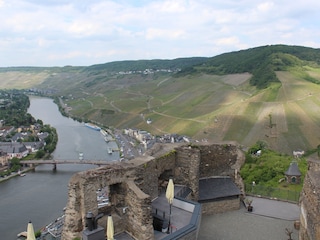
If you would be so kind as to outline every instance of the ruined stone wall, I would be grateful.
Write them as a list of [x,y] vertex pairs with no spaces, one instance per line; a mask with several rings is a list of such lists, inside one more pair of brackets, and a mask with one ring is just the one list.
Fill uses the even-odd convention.
[[245,156],[236,143],[232,142],[225,142],[227,143],[215,144],[210,144],[198,145],[201,152],[201,159],[199,169],[199,177],[202,178],[214,176],[228,176],[232,178],[236,185],[240,188],[241,192],[244,192],[244,187],[242,179],[240,175],[240,170],[245,161]]
[[177,153],[176,160],[176,165],[174,171],[174,179],[175,183],[188,186],[192,190],[191,195],[191,200],[198,201],[199,189],[199,167],[201,158],[200,153],[200,148],[193,146],[183,146],[176,149]]
[[[68,200],[65,213],[65,222],[62,233],[61,239],[64,240],[74,239],[75,237],[79,237],[81,232],[85,229],[86,219],[86,213],[91,212],[96,216],[98,213],[98,207],[96,191],[101,188],[107,187],[115,184],[119,184],[119,190],[121,193],[118,197],[116,191],[110,193],[109,197],[114,207],[113,211],[111,211],[107,214],[112,214],[117,206],[121,205],[125,206],[124,197],[126,194],[126,186],[123,187],[123,183],[127,181],[127,176],[134,175],[135,166],[132,164],[123,163],[125,164],[111,164],[109,166],[93,169],[75,174],[71,179],[68,186]],[[122,221],[126,222],[126,217],[124,217]]]
[[238,198],[233,198],[235,199],[230,199],[218,201],[203,203],[202,204],[202,214],[206,215],[210,215],[214,214],[221,213],[234,210],[239,210],[240,208],[240,199]]
[[[215,176],[231,176],[234,180],[235,169],[240,168],[242,164],[239,164],[239,157],[238,146],[234,144],[228,143],[223,144],[205,145],[199,146],[201,153],[201,161],[199,169],[200,174],[200,178]],[[243,161],[244,163],[244,158]]]
[[80,191],[81,187],[80,180],[82,179],[77,175],[76,175],[72,177],[70,182],[68,186],[69,191],[68,192],[68,201],[65,212],[66,217],[65,220],[63,228],[67,230],[63,231],[62,239],[73,239],[78,236],[79,232],[83,230],[82,217],[82,205],[81,207],[82,192]]
[[[174,175],[174,171],[176,164],[176,152],[173,145],[166,147],[166,152],[164,152],[159,156],[154,156],[154,158],[147,162],[137,168],[136,175],[137,173],[136,183],[142,191],[150,195],[151,199],[158,197],[161,189],[159,187],[159,178],[162,178],[164,180],[168,180],[170,176]],[[168,173],[162,177],[160,176],[165,173]]]
[[[225,145],[217,144],[200,144],[196,146],[176,144],[164,144],[149,151],[149,155],[141,157],[125,162],[113,163],[107,166],[75,174],[71,179],[69,183],[69,192],[64,229],[62,235],[62,240],[69,240],[80,236],[85,227],[85,216],[89,211],[97,215],[98,211],[96,190],[100,188],[109,187],[110,191],[109,199],[110,205],[107,209],[108,213],[117,215],[117,224],[121,224],[129,234],[137,239],[153,239],[153,232],[151,208],[151,201],[159,195],[162,181],[166,187],[166,182],[171,175],[174,179],[175,184],[187,185],[192,191],[191,199],[197,202],[199,190],[199,178],[209,176],[220,175],[233,177],[237,181],[236,173],[240,168],[242,159],[236,145],[229,144]],[[190,239],[194,239],[194,233],[190,233]],[[125,207],[125,213],[121,212]],[[107,221],[98,221],[104,223]]]
[[308,171],[305,177],[300,201],[301,211],[300,219],[301,225],[299,235],[299,240],[316,240],[320,239],[320,188],[319,184],[320,180],[320,160],[312,160],[308,162]]
[[127,216],[127,225],[126,230],[132,234],[137,239],[150,239],[150,240],[154,239],[153,220],[152,216],[151,201],[150,196],[141,191],[135,184],[132,180],[127,182],[128,187],[128,191],[125,197],[128,209],[126,214]]

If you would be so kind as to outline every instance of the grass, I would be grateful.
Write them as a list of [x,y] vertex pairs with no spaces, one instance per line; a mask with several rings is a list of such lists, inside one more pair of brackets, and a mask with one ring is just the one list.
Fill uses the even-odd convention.
[[288,103],[286,106],[286,119],[288,127],[288,132],[287,132],[283,134],[286,139],[286,140],[291,147],[292,145],[292,152],[293,150],[302,149],[310,149],[311,146],[308,143],[304,136],[305,133],[302,131],[301,127],[303,123],[300,118],[297,117],[298,108],[296,104],[294,103]]
[[19,71],[7,71],[5,72],[0,72],[0,76],[1,88],[4,89],[24,89],[31,88],[35,85],[37,84],[41,84],[48,76],[49,78],[49,73],[44,71],[35,71],[31,72]]
[[233,119],[231,126],[229,127],[227,132],[225,136],[225,140],[232,139],[233,139],[239,142],[242,142],[243,140],[247,135],[257,120],[258,113],[261,107],[262,103],[260,102],[253,102],[248,104],[244,111],[241,115],[236,115]]
[[[303,180],[308,168],[306,159],[302,158],[294,158],[290,156],[277,153],[277,152],[266,149],[262,149],[262,153],[259,157],[252,155],[248,152],[246,155],[246,162],[242,167],[240,172],[246,186],[246,192],[264,196],[273,197],[281,199],[291,200],[298,201],[298,197],[303,185]],[[285,181],[285,173],[288,169],[292,161],[296,161],[298,165],[299,169],[301,173],[301,180],[300,184],[290,184]],[[256,186],[252,186],[252,182],[256,182]]]
[[266,92],[265,90],[264,97],[264,101],[267,102],[272,102],[277,101],[278,95],[279,95],[279,91],[282,85],[280,84],[282,83],[272,83],[270,87],[269,86]]

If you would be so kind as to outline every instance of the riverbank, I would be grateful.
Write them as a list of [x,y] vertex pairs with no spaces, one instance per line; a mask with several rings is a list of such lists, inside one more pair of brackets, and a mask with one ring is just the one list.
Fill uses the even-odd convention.
[[28,167],[26,168],[25,168],[21,170],[20,169],[20,173],[16,172],[15,173],[11,173],[9,176],[4,177],[0,177],[0,183],[8,180],[14,177],[22,177],[26,176],[26,173],[30,171],[32,171],[36,168],[34,167]]
[[[62,209],[66,206],[68,199],[68,184],[71,178],[75,173],[85,171],[97,166],[86,164],[59,164],[56,171],[52,171],[52,164],[39,164],[34,171],[27,171],[25,177],[20,177],[13,173],[18,177],[8,176],[12,179],[7,181],[3,178],[1,184],[0,208],[1,216],[5,216],[3,220],[0,224],[1,239],[16,239],[19,232],[25,231],[28,223],[31,219],[35,230],[41,229],[46,225],[54,221],[63,215]],[[106,143],[101,133],[87,128],[84,124],[67,117],[62,116],[52,99],[36,97],[31,96],[30,99],[30,107],[27,112],[37,119],[41,119],[44,123],[56,128],[58,137],[57,145],[55,150],[50,157],[43,157],[43,159],[70,160],[79,160],[79,152],[83,153],[84,160],[91,160],[96,161],[101,160],[111,162],[119,159],[119,152],[113,152],[113,154],[108,154],[108,148],[117,148],[116,144],[112,141]]]

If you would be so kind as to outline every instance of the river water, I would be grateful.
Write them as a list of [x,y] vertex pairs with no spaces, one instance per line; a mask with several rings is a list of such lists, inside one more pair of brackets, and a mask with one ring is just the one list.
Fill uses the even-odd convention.
[[[37,167],[34,172],[28,172],[25,177],[15,177],[0,183],[0,240],[15,240],[18,233],[26,230],[29,219],[33,223],[35,230],[39,229],[53,221],[58,217],[62,215],[62,210],[66,206],[68,193],[67,185],[72,175],[77,172],[97,167],[93,165],[69,164],[61,164],[57,166],[57,171],[52,171],[52,165],[41,165]],[[36,97],[31,96],[30,99],[30,107],[28,111],[31,115],[37,119],[41,119],[45,124],[49,124],[57,129],[58,137],[58,143],[52,158],[62,160],[79,160],[79,152],[83,152],[83,160],[98,160],[111,161],[119,159],[119,152],[114,152],[108,155],[108,148],[117,148],[116,143],[111,141],[107,144],[99,131],[95,131],[72,119],[62,116],[52,99]]]

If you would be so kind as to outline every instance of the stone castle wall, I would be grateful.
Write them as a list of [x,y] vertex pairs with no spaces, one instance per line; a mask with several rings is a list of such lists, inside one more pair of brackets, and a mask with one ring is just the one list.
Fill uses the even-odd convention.
[[301,224],[300,228],[299,237],[300,240],[316,240],[320,239],[320,184],[319,186],[320,178],[320,160],[310,160],[308,163],[308,171],[305,177],[300,201],[301,211],[300,220]]
[[240,175],[240,170],[241,166],[245,163],[245,157],[243,152],[239,149],[238,145],[234,142],[229,142],[222,144],[208,144],[199,146],[201,158],[199,169],[199,177],[202,178],[214,176],[227,176],[231,177],[240,190],[244,193],[244,185],[242,179]]
[[196,201],[198,200],[199,188],[199,166],[201,157],[199,148],[195,147],[187,146],[183,146],[176,149],[177,153],[176,160],[176,164],[174,170],[174,180],[176,184],[184,185],[190,188],[192,192],[191,193],[191,200]]
[[[156,198],[166,185],[169,177],[174,177],[175,184],[186,185],[192,190],[191,196],[191,200],[197,201],[199,190],[199,178],[217,175],[229,176],[238,181],[237,172],[239,172],[241,165],[244,160],[243,155],[234,144],[223,144],[225,145],[213,144],[185,145],[163,144],[152,149],[147,156],[136,158],[128,162],[121,162],[113,163],[107,166],[75,174],[71,179],[69,183],[68,201],[65,214],[66,214],[64,227],[61,240],[68,240],[80,236],[85,226],[85,217],[88,212],[92,212],[95,216],[99,213],[97,202],[96,190],[106,187],[109,187],[109,198],[110,206],[104,208],[106,215],[114,214],[121,217],[116,219],[118,225],[124,226],[121,229],[117,228],[114,230],[124,230],[137,239],[153,239],[154,237],[152,221],[151,204],[152,199]],[[98,222],[100,226],[105,227],[106,220],[102,219]]]

